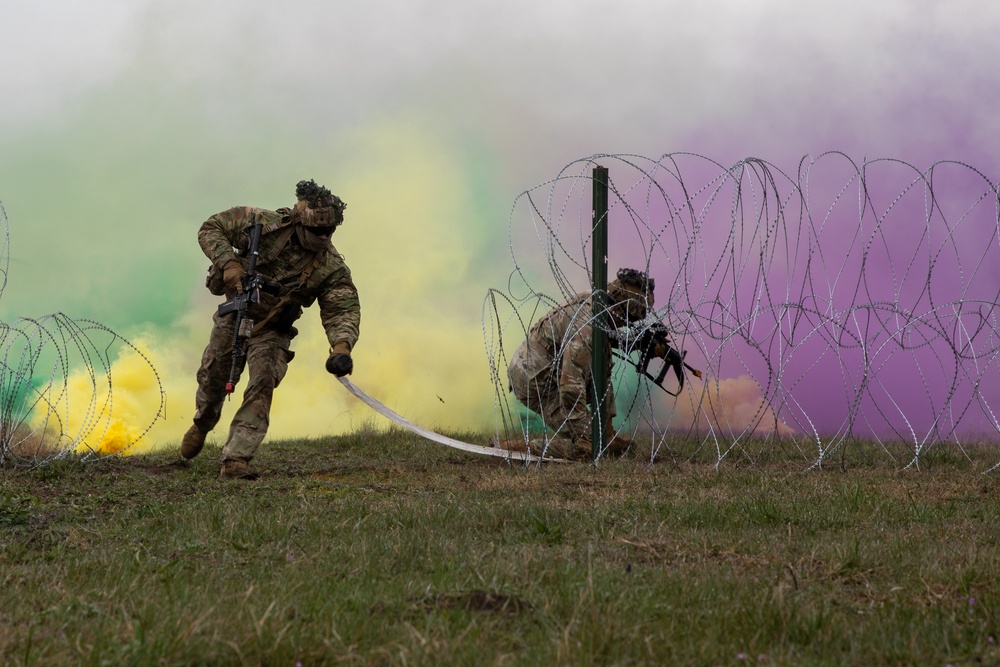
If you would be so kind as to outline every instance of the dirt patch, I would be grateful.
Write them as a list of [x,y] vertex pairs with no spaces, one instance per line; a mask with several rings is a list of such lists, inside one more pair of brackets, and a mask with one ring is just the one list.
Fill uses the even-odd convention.
[[420,601],[425,610],[447,610],[456,609],[479,612],[496,613],[515,615],[531,611],[531,604],[515,596],[499,593],[477,590],[457,593],[445,593],[429,596]]
[[179,460],[170,463],[155,465],[144,465],[138,466],[140,470],[152,474],[157,474],[162,475],[169,474],[173,474],[180,471],[190,469],[193,465],[191,461],[185,460]]

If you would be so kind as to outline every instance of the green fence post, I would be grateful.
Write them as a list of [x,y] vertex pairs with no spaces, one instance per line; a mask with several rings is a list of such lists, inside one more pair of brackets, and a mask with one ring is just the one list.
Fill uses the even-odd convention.
[[607,321],[607,278],[608,244],[607,219],[608,215],[608,168],[598,166],[593,169],[593,217],[592,242],[592,308],[593,312],[592,331],[592,379],[593,383],[592,426],[592,456],[595,461],[606,446],[606,425],[608,421],[607,388],[609,377],[609,366],[606,352],[608,344]]

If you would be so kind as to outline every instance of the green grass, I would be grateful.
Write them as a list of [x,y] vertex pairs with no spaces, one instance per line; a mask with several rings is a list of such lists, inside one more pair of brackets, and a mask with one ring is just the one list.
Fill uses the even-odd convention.
[[[690,462],[649,464],[641,458],[525,470],[442,447],[402,432],[365,429],[352,435],[306,441],[265,443],[255,463],[263,476],[254,483],[219,479],[217,447],[185,465],[174,452],[82,463],[64,459],[35,470],[0,470],[0,649],[4,665],[939,665],[1000,664],[1000,529],[1000,481],[963,457],[943,457],[924,469],[900,471],[863,454],[821,470],[804,471],[800,457],[746,466]],[[482,444],[485,435],[452,434]]]

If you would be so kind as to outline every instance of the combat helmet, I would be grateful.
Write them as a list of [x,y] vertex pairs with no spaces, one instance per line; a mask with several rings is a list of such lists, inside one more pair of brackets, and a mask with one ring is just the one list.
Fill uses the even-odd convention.
[[330,190],[311,179],[299,181],[296,186],[296,196],[297,200],[295,208],[299,222],[308,227],[336,227],[343,223],[346,204],[338,197],[330,192]]
[[617,326],[625,326],[643,320],[653,308],[655,281],[644,272],[629,268],[623,268],[618,271],[615,279],[608,284],[608,293],[610,300],[610,313]]

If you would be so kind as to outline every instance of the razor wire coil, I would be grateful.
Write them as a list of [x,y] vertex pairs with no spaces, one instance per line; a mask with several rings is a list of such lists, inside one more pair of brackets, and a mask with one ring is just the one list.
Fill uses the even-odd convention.
[[[105,325],[89,319],[75,319],[61,312],[35,317],[20,317],[10,322],[0,322],[0,465],[34,468],[72,455],[86,461],[126,452],[148,434],[156,422],[165,416],[166,396],[160,376],[149,357],[135,344]],[[115,380],[114,363],[124,355],[134,355],[158,395],[158,404],[143,405],[140,415],[130,415],[129,432],[123,433],[114,391]],[[9,264],[9,220],[0,202],[0,225],[4,231],[0,254],[0,296],[7,283]]]
[[484,336],[495,393],[498,437],[551,437],[561,424],[543,425],[508,394],[506,376],[511,354],[534,322],[552,308],[590,290],[591,179],[594,166],[609,167],[609,265],[641,269],[656,280],[655,319],[665,321],[675,345],[705,366],[704,382],[686,384],[684,392],[673,398],[651,386],[626,363],[615,363],[614,378],[621,414],[616,431],[649,444],[650,458],[688,459],[714,449],[715,465],[736,454],[756,462],[776,448],[797,450],[808,466],[818,466],[851,441],[865,438],[902,467],[917,466],[931,448],[951,445],[967,455],[969,446],[996,444],[1000,430],[995,404],[1000,401],[998,305],[1000,298],[1000,198],[997,185],[976,168],[959,161],[941,161],[922,169],[893,158],[856,161],[838,151],[803,157],[793,175],[764,160],[751,157],[729,166],[690,152],[650,158],[632,154],[598,154],[567,164],[554,178],[521,194],[510,210],[508,243],[513,264],[506,291],[491,290],[484,304]]

